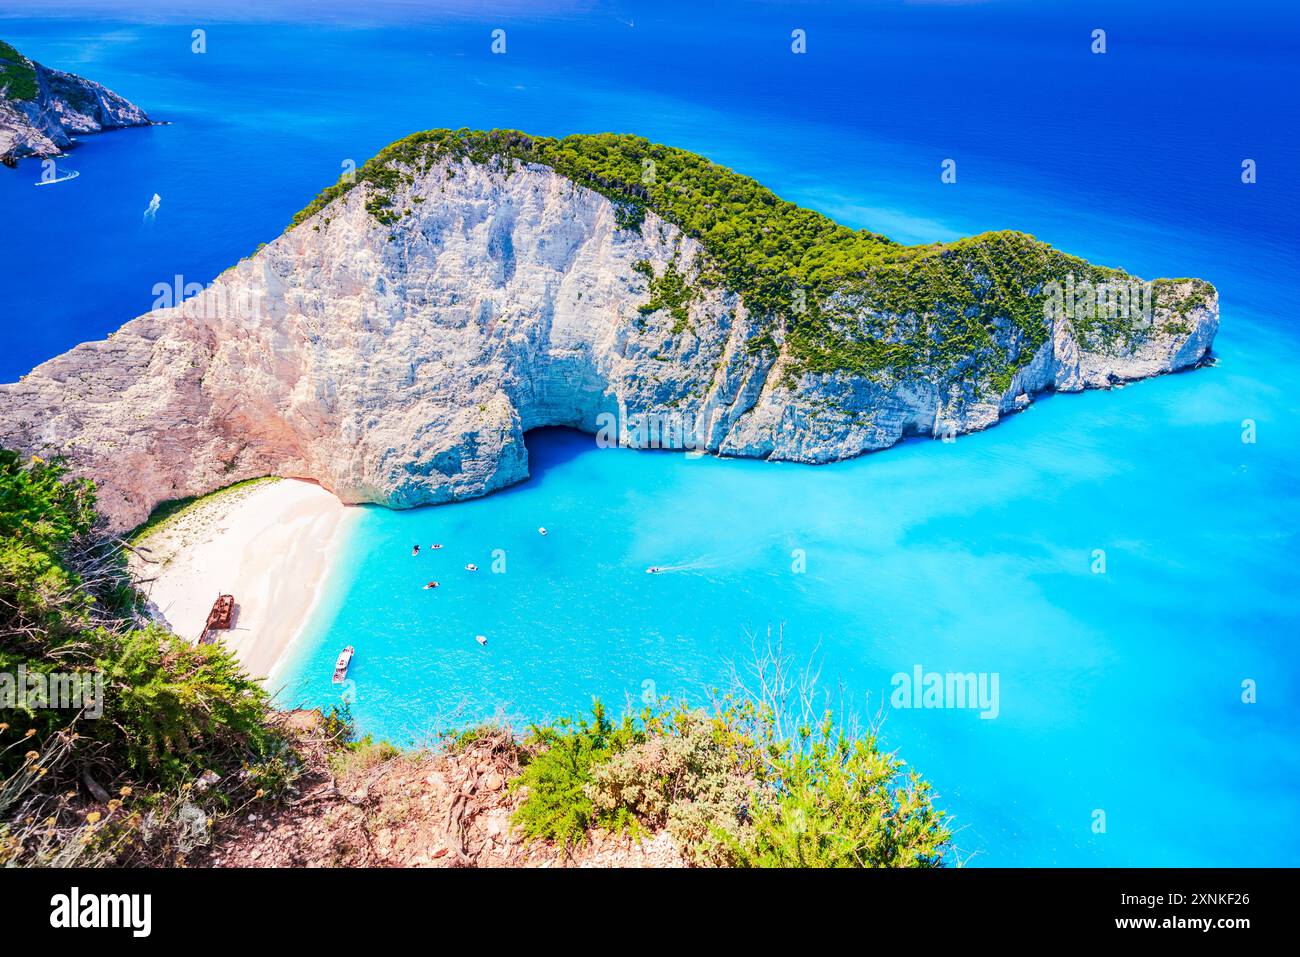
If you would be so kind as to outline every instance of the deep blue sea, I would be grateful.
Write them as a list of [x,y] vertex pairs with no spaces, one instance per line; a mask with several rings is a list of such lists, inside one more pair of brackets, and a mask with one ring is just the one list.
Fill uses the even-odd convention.
[[[40,61],[101,80],[171,125],[88,137],[59,165],[82,174],[66,184],[36,190],[37,164],[0,171],[3,317],[11,332],[0,358],[0,381],[151,308],[156,283],[205,282],[270,238],[343,167],[418,128],[507,126],[543,135],[622,130],[700,152],[840,221],[915,242],[1016,227],[1071,252],[1148,277],[1197,275],[1217,284],[1222,305],[1217,366],[1102,393],[1047,398],[993,430],[948,444],[920,440],[848,463],[811,467],[596,448],[590,437],[549,429],[529,435],[533,478],[486,500],[401,513],[364,508],[324,605],[278,680],[285,702],[327,705],[339,699],[329,673],[340,646],[354,644],[352,706],[362,730],[402,743],[427,741],[440,723],[502,713],[521,721],[640,699],[646,690],[701,700],[770,628],[867,716],[884,713],[884,741],[931,780],[960,829],[956,843],[973,864],[1292,865],[1300,854],[1300,571],[1300,353],[1297,215],[1300,211],[1300,30],[1283,3],[1130,5],[1117,3],[819,4],[580,3],[539,14],[525,4],[327,7],[220,4],[221,17],[187,15],[184,4],[111,13],[106,2],[37,7],[21,0],[0,23],[0,36]],[[892,675],[915,669],[997,674],[999,711],[889,708]],[[492,29],[506,30],[506,55],[490,53]],[[791,30],[806,30],[807,54],[791,53]],[[1090,53],[1093,29],[1106,29],[1107,53]],[[957,183],[940,183],[943,160],[957,161]],[[1242,160],[1256,161],[1258,182],[1241,183]],[[206,53],[191,53],[193,29],[206,30]]]

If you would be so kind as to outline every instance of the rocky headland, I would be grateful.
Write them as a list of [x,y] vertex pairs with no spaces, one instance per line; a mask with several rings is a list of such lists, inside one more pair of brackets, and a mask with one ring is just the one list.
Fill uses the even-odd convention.
[[150,125],[151,121],[142,109],[100,84],[73,74],[49,68],[29,59],[7,43],[0,41],[0,157],[8,166],[25,157],[49,157],[61,155],[73,142],[73,136],[118,128]]
[[621,134],[542,139],[511,131],[437,130],[402,139],[316,198],[283,235],[235,265],[196,296],[130,321],[106,340],[81,345],[0,389],[0,444],[41,455],[58,454],[99,485],[99,506],[116,528],[136,526],[159,503],[267,475],[312,478],[344,500],[407,507],[482,495],[527,477],[526,431],[541,426],[572,426],[626,445],[698,448],[717,454],[822,463],[892,446],[906,436],[948,437],[985,428],[1047,391],[1080,391],[1194,367],[1209,356],[1218,323],[1217,292],[1199,279],[1139,280],[1119,270],[1091,265],[1018,232],[993,232],[954,242],[908,247],[783,201],[759,184],[690,153]]

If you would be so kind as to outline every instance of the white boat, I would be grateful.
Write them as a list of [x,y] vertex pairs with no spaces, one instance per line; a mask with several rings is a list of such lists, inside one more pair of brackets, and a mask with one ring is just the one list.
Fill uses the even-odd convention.
[[333,683],[343,683],[346,677],[350,662],[354,654],[354,648],[350,644],[340,654],[336,662],[333,678]]
[[473,572],[478,570],[477,565],[471,563],[465,566],[465,570]]
[[484,646],[487,644],[487,640],[486,636],[482,635],[477,635],[476,640],[479,644]]
[[36,182],[35,185],[40,186],[50,185],[67,181],[76,178],[80,175],[78,171],[67,170],[57,177],[50,179],[44,179]]

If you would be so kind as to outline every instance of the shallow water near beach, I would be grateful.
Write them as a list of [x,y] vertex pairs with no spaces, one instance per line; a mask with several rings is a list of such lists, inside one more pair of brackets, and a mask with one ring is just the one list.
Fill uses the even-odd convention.
[[[0,178],[0,211],[25,240],[6,253],[8,315],[25,328],[0,360],[3,380],[151,308],[157,282],[206,281],[279,231],[349,157],[358,161],[417,128],[510,126],[545,135],[619,129],[700,152],[839,220],[913,242],[1019,227],[1071,252],[1147,276],[1204,276],[1220,288],[1219,365],[1103,393],[1048,397],[990,431],[948,443],[917,441],[853,461],[818,467],[596,448],[593,437],[556,429],[528,435],[532,478],[484,500],[399,513],[368,506],[352,526],[323,601],[274,682],[283,703],[328,706],[347,694],[361,731],[404,743],[425,743],[440,725],[503,713],[521,722],[576,712],[598,696],[617,709],[650,693],[702,700],[770,629],[866,715],[884,711],[884,742],[933,782],[973,864],[1174,865],[1291,864],[1300,852],[1300,660],[1296,532],[1300,506],[1300,337],[1295,329],[1297,185],[1280,174],[1297,163],[1294,36],[1280,31],[1245,54],[1237,36],[1199,32],[1194,8],[1183,5],[1176,29],[1111,6],[1108,60],[1080,52],[1078,13],[892,7],[860,13],[808,13],[809,56],[788,54],[789,24],[773,10],[713,14],[728,42],[674,28],[672,4],[627,21],[596,8],[546,19],[510,18],[511,55],[486,56],[485,23],[463,19],[331,29],[290,23],[210,24],[206,59],[189,54],[190,24],[0,20],[0,35],[39,60],[100,79],[174,125],[89,138],[61,164],[82,172],[70,183],[34,190],[35,164]],[[997,675],[997,710],[890,708],[891,679],[915,670]],[[330,684],[334,658],[345,644],[357,647],[347,686]],[[1240,184],[1241,156],[1259,160],[1260,183]],[[959,183],[940,186],[939,163],[958,158]],[[840,66],[865,37],[861,74]],[[1243,681],[1256,683],[1257,703],[1242,703]],[[152,222],[142,215],[155,191],[162,201]]]

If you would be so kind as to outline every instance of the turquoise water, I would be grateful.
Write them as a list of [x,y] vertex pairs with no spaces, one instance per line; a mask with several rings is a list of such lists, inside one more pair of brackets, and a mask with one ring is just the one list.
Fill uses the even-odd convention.
[[[2,379],[150,308],[155,282],[206,281],[277,232],[349,158],[362,160],[399,135],[431,126],[512,126],[543,134],[622,129],[702,152],[842,221],[918,242],[1009,226],[1138,275],[1202,275],[1223,296],[1218,366],[1103,393],[1048,398],[990,431],[948,444],[919,441],[848,463],[811,467],[595,448],[591,437],[550,430],[530,434],[531,480],[481,501],[402,513],[364,508],[323,606],[280,679],[283,702],[328,705],[340,697],[329,679],[339,647],[356,645],[349,690],[361,729],[400,742],[425,742],[438,725],[502,712],[521,721],[576,711],[597,694],[616,707],[652,691],[700,699],[749,653],[747,635],[781,631],[790,654],[819,657],[823,676],[867,715],[885,707],[885,740],[933,781],[959,826],[958,845],[982,864],[1291,864],[1300,850],[1296,531],[1300,488],[1296,232],[1297,31],[1274,4],[1242,4],[1230,22],[1195,4],[1136,14],[1121,4],[799,7],[811,53],[788,54],[790,16],[781,8],[661,4],[633,11],[593,4],[547,16],[505,16],[511,53],[488,55],[486,15],[372,14],[364,24],[210,22],[208,54],[192,56],[188,19],[0,19],[0,35],[39,59],[102,80],[174,125],[88,138],[67,160],[78,180],[35,190],[36,166],[0,172],[0,214],[12,243],[0,265],[12,343],[0,358]],[[888,708],[893,674],[922,669],[997,674],[1000,713]],[[1092,58],[1080,42],[1101,16],[1110,31],[1112,53]],[[1239,183],[1241,157],[1259,161],[1259,183]],[[939,163],[957,157],[958,185],[939,184]],[[1242,681],[1257,682],[1258,703],[1242,704]],[[153,223],[141,217],[155,191],[163,200]],[[1255,421],[1257,442],[1241,442],[1245,419]],[[1096,809],[1106,812],[1106,833],[1091,832]],[[1095,549],[1106,552],[1106,573],[1093,574]]]
[[[361,728],[404,742],[425,743],[437,727],[498,711],[520,720],[572,712],[597,695],[612,704],[638,703],[644,689],[701,700],[750,654],[747,635],[783,630],[787,651],[802,661],[819,656],[824,680],[844,683],[860,713],[875,714],[887,702],[892,674],[913,670],[998,673],[1001,713],[986,721],[970,710],[886,710],[885,739],[931,778],[962,826],[958,844],[980,863],[1143,864],[1284,863],[1293,852],[1296,784],[1294,515],[1299,504],[1282,447],[1295,445],[1294,402],[1258,421],[1269,443],[1243,446],[1236,406],[1278,409],[1273,391],[1234,371],[1242,359],[1228,346],[1221,366],[1107,393],[1049,398],[990,432],[951,443],[911,442],[890,452],[822,468],[596,448],[591,437],[556,429],[530,435],[533,479],[485,500],[403,513],[365,507],[337,576],[340,601],[330,603],[287,676],[286,699],[321,704],[340,698],[330,679],[334,655],[345,642],[357,645],[348,695]],[[1262,688],[1258,705],[1240,703],[1240,682],[1250,677]],[[1091,835],[1091,813],[1107,813],[1107,834]],[[1095,548],[1106,550],[1106,573],[1092,574]],[[806,573],[792,572],[794,549],[806,554]],[[504,572],[491,572],[495,550],[505,553]]]

